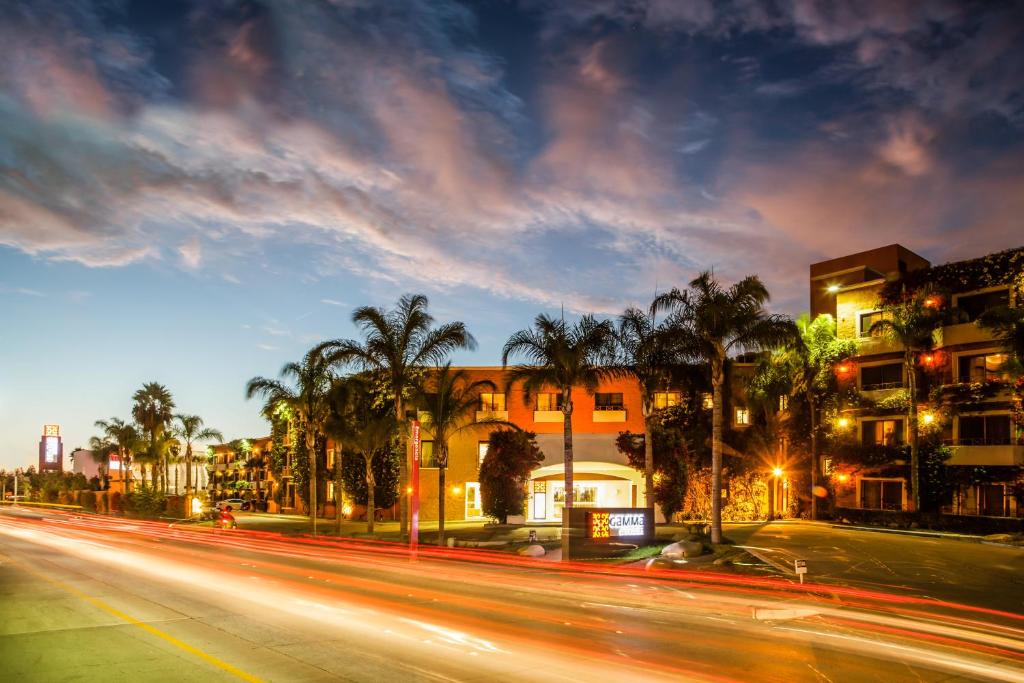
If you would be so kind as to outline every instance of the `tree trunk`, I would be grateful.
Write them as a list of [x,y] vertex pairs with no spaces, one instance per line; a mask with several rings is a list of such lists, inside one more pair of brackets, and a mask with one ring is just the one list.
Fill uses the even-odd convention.
[[[186,477],[186,484],[185,495],[187,499],[191,495],[192,483],[192,450],[191,443],[188,443],[186,447],[185,459]],[[187,500],[186,505],[190,504]]]
[[652,413],[650,397],[645,393],[642,399],[642,407],[645,426],[644,453],[645,497],[646,507],[652,511],[652,520],[655,507],[654,497],[654,463],[653,446]]
[[909,404],[908,427],[910,432],[911,446],[910,458],[911,462],[911,489],[914,511],[919,513],[921,509],[919,459],[919,440],[916,380],[916,371],[913,352],[909,352],[905,360],[908,376]]
[[334,477],[335,526],[336,530],[336,535],[341,536],[342,518],[343,518],[342,507],[343,494],[342,489],[342,444],[339,442],[336,446],[334,468],[335,468]]
[[315,435],[309,421],[307,419],[305,434],[305,438],[309,461],[309,481],[310,489],[309,512],[312,523],[312,532],[315,537],[317,530],[317,483],[316,460]]
[[367,500],[366,510],[367,524],[367,534],[374,534],[375,512],[375,481],[372,469],[372,462],[373,456],[367,457],[364,455],[366,466]]
[[712,363],[713,402],[712,447],[712,470],[711,493],[712,499],[711,542],[715,544],[721,543],[722,537],[721,502],[722,482],[722,453],[723,419],[724,363],[723,354]]
[[399,451],[401,455],[400,461],[399,482],[400,538],[404,541],[408,541],[409,517],[409,495],[407,491],[409,484],[409,462],[411,455],[409,451],[406,430],[407,425],[404,412],[404,407],[401,397],[401,391],[396,391],[394,395],[395,401],[396,419],[399,427]]
[[443,547],[445,543],[445,519],[446,485],[446,472],[448,456],[446,443],[440,443],[440,454],[438,474],[439,478],[438,493],[438,547]]
[[811,472],[811,504],[810,511],[812,520],[818,520],[818,509],[817,480],[819,471],[817,421],[817,404],[812,391],[808,391],[807,396],[810,412],[810,438]]
[[564,501],[561,546],[562,544],[562,561],[571,560],[570,537],[568,520],[570,516],[570,512],[573,507],[574,489],[572,418],[573,406],[571,396],[571,387],[563,388],[563,416],[564,478]]

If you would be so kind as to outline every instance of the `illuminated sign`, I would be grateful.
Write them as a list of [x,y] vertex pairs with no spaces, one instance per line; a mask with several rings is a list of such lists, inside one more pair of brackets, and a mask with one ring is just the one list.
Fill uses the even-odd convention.
[[595,511],[588,514],[587,537],[594,539],[606,539],[622,537],[634,537],[647,535],[647,522],[645,513],[623,512],[611,512]]
[[59,432],[60,430],[59,425],[53,424],[44,425],[43,432],[43,436],[50,437],[56,437],[60,435]]
[[58,462],[59,446],[60,442],[58,436],[44,436],[45,444],[44,461],[51,464]]
[[108,467],[108,471],[120,471],[121,467],[120,459],[118,454],[111,454]]

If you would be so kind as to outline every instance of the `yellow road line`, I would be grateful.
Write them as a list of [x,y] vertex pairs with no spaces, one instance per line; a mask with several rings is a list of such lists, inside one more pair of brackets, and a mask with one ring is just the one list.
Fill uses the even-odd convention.
[[195,647],[184,642],[165,632],[139,620],[98,599],[91,596],[70,585],[36,571],[20,562],[16,562],[26,571],[54,585],[100,609],[167,642],[184,651],[201,659],[211,665],[249,683],[264,683],[261,679]]

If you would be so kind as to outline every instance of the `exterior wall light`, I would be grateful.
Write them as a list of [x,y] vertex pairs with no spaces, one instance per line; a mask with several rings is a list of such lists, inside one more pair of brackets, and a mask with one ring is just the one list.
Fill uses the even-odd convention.
[[780,477],[783,475],[783,471],[780,467],[775,467],[773,470],[773,475],[776,477]]

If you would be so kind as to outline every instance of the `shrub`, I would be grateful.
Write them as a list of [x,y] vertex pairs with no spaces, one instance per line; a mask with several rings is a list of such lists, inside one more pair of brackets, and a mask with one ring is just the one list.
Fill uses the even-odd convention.
[[91,490],[87,490],[78,492],[78,504],[88,511],[96,511],[97,505],[97,496],[95,492]]
[[140,517],[157,517],[165,511],[166,499],[164,495],[156,489],[143,485],[123,497],[124,510]]

